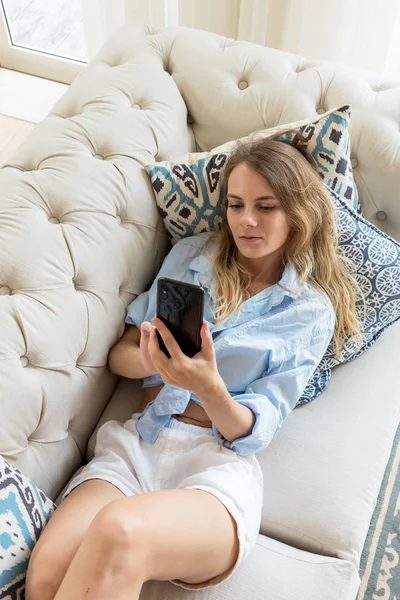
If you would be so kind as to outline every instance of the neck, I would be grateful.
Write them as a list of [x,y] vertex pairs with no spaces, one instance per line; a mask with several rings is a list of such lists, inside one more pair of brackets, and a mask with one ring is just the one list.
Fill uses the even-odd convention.
[[250,274],[252,283],[276,284],[281,278],[284,270],[284,266],[281,255],[278,259],[268,261],[268,259],[273,257],[263,257],[259,259],[251,260],[243,256],[239,253],[238,257],[241,264],[246,267]]

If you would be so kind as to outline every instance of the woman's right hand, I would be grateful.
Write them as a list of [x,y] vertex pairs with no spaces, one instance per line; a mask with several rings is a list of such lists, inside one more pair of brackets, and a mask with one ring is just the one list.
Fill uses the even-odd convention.
[[144,321],[141,325],[140,350],[142,363],[145,370],[148,371],[149,375],[154,375],[158,373],[157,369],[153,363],[149,351],[148,346],[150,333],[154,326],[149,322]]

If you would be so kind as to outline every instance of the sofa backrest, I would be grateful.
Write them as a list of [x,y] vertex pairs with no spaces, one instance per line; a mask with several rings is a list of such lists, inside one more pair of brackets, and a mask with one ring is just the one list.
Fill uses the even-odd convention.
[[[332,62],[307,60],[301,56],[243,41],[238,41],[205,31],[182,27],[174,28],[134,27],[128,25],[112,37],[95,58],[100,69],[106,59],[112,68],[135,70],[140,65],[155,75],[161,69],[171,76],[178,88],[187,107],[189,121],[197,151],[209,150],[227,141],[245,136],[250,132],[307,118],[346,104],[353,106],[350,128],[352,165],[365,217],[394,238],[400,240],[400,199],[397,195],[400,183],[400,81],[390,80],[370,71],[356,69]],[[163,123],[156,117],[157,107],[149,94],[146,112],[158,137],[160,150],[158,160],[168,159],[176,149],[162,145],[177,123]]]
[[203,151],[256,130],[301,119],[349,102],[353,108],[350,131],[354,172],[365,216],[388,234],[400,239],[399,164],[400,84],[382,80],[380,76],[321,61],[308,61],[299,56],[189,28],[154,28],[128,25],[115,33],[0,172],[0,454],[35,480],[53,499],[84,456],[88,439],[118,380],[106,368],[108,351],[123,332],[126,305],[151,282],[170,246],[143,165],[154,160],[165,160],[195,150]]

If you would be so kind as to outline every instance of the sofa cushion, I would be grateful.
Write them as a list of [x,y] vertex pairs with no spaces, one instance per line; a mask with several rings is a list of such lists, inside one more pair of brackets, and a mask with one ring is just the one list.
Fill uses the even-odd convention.
[[0,598],[21,598],[25,587],[25,577],[30,555],[32,550],[49,518],[57,506],[43,492],[18,469],[10,465],[5,459],[0,456]]
[[333,557],[320,556],[287,546],[275,540],[259,535],[257,542],[249,556],[239,567],[230,579],[216,586],[189,595],[188,591],[169,582],[149,581],[144,584],[140,598],[142,600],[189,600],[194,597],[198,600],[311,600],[355,600],[360,581],[358,573],[351,562]]
[[[205,153],[191,153],[175,160],[149,164],[145,167],[150,176],[158,208],[170,238],[173,244],[183,237],[191,236],[204,231],[212,231],[218,228],[222,218],[222,180],[225,165],[229,156],[235,148],[237,141],[231,141]],[[241,142],[266,138],[289,142],[295,145],[299,144],[300,136],[306,140],[306,147],[317,162],[319,173],[323,181],[361,213],[357,190],[353,177],[350,156],[350,142],[348,127],[351,114],[351,106],[345,105],[321,115],[317,120],[314,116],[309,119],[253,133],[241,139]]]
[[344,349],[342,358],[338,360],[335,356],[334,346],[332,341],[299,400],[300,404],[313,400],[324,390],[330,380],[332,368],[340,364],[354,360],[374,344],[384,330],[400,318],[400,244],[354,211],[331,189],[327,188],[335,207],[339,238],[339,252],[353,262],[355,276],[365,298],[365,314],[362,301],[358,300],[356,309],[362,322],[363,343],[360,349],[349,340]]
[[399,398],[400,372],[398,362],[393,357],[400,345],[400,320],[387,330],[372,347],[355,361],[338,366],[333,372],[330,385],[317,400],[296,408],[286,419],[281,429],[268,448],[257,455],[264,475],[264,503],[261,533],[291,545],[317,553],[351,560],[358,568],[362,551],[400,418]]

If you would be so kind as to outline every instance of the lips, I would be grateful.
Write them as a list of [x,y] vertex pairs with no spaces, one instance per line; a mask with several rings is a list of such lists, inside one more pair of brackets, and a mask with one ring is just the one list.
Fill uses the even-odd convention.
[[254,236],[240,236],[241,239],[261,239],[260,237]]

